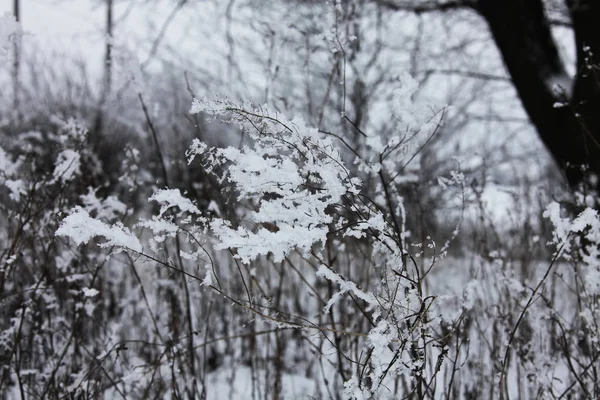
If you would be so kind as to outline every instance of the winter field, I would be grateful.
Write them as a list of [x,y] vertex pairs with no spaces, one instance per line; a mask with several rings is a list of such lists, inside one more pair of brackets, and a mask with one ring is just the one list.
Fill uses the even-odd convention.
[[[1,6],[0,25],[0,399],[600,399],[600,223],[594,190],[574,190],[571,174],[560,171],[556,154],[529,119],[485,22],[471,10],[444,11],[451,2],[360,0],[67,1],[19,1]],[[562,96],[570,95],[576,57],[571,27],[556,22],[551,29],[568,73],[545,79]],[[552,21],[568,18],[558,1],[543,2]],[[568,107],[558,96],[554,108]]]

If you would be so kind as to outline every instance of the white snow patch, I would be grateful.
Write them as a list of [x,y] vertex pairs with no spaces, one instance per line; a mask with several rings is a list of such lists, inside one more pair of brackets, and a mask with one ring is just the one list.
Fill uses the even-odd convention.
[[66,149],[59,154],[55,163],[55,170],[54,168],[52,183],[57,183],[55,182],[61,181],[65,183],[73,179],[75,176],[80,174],[80,154],[75,151],[70,149]]
[[85,287],[82,289],[83,296],[86,297],[91,298],[96,296],[100,293],[99,292],[97,289]]
[[178,207],[181,211],[196,214],[201,214],[200,210],[188,199],[182,196],[178,189],[162,189],[155,192],[149,199],[149,201],[155,201],[161,205],[159,216],[162,216],[169,208],[174,207]]
[[59,228],[56,232],[57,236],[69,237],[78,244],[88,243],[92,238],[101,236],[107,240],[99,246],[106,247],[115,246],[121,248],[130,249],[140,253],[142,252],[142,246],[138,239],[125,227],[119,223],[111,226],[95,219],[90,217],[87,211],[79,207],[74,210],[74,212],[63,220]]

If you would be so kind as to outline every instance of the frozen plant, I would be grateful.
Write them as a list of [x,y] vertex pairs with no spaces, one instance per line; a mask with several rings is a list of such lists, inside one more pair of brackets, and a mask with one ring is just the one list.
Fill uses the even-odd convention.
[[[233,190],[238,204],[235,216],[228,218],[202,211],[176,189],[160,189],[149,199],[161,205],[158,215],[140,221],[136,227],[152,232],[147,248],[122,226],[95,222],[82,210],[76,210],[62,222],[57,234],[70,237],[81,244],[96,236],[105,238],[102,245],[132,252],[155,260],[168,239],[177,241],[178,254],[168,256],[163,265],[192,278],[182,267],[187,262],[205,263],[203,284],[272,322],[281,329],[319,330],[324,336],[329,331],[317,323],[283,318],[262,305],[248,292],[248,301],[242,301],[223,291],[214,263],[205,247],[215,238],[214,248],[229,250],[238,261],[249,266],[266,259],[279,264],[295,254],[318,263],[316,277],[339,288],[322,307],[322,318],[335,314],[343,302],[355,299],[373,326],[367,331],[351,333],[363,338],[365,358],[357,360],[363,367],[348,375],[344,394],[349,398],[369,398],[377,395],[399,376],[408,378],[410,390],[422,395],[441,368],[427,369],[427,363],[443,363],[445,350],[436,333],[443,322],[447,336],[452,334],[454,324],[461,319],[461,312],[444,321],[429,314],[435,307],[436,296],[426,295],[420,275],[423,271],[409,251],[406,209],[398,188],[406,165],[418,154],[407,154],[403,145],[414,139],[417,153],[439,129],[444,112],[432,113],[429,108],[408,107],[411,101],[397,101],[400,107],[398,123],[402,133],[383,142],[378,137],[366,135],[368,153],[362,156],[356,151],[359,176],[346,166],[334,135],[325,134],[307,126],[301,118],[288,119],[266,106],[256,106],[222,99],[212,101],[195,99],[190,113],[203,113],[238,126],[249,141],[240,148],[213,148],[195,139],[187,153],[189,163],[199,158],[203,168],[218,176],[221,183]],[[332,253],[343,252],[348,241],[361,241],[369,244],[375,266],[375,284],[367,290],[342,273]],[[361,191],[363,178],[375,181],[378,195],[372,198]],[[411,98],[416,90],[414,81],[406,76],[400,96]],[[462,174],[445,181],[447,185],[462,185]],[[447,244],[437,257],[445,255]],[[84,233],[84,226],[92,229]]]

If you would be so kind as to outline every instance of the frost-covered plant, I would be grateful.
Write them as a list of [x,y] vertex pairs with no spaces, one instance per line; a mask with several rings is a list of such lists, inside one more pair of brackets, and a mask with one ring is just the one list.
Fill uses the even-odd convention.
[[[409,390],[422,395],[440,369],[426,372],[426,364],[434,353],[435,362],[443,363],[444,345],[437,345],[442,351],[432,348],[438,341],[434,330],[444,324],[448,335],[460,315],[445,321],[430,315],[436,298],[425,293],[420,275],[423,271],[409,251],[405,209],[402,198],[398,193],[397,181],[402,181],[403,170],[414,155],[399,151],[404,144],[423,137],[415,148],[423,145],[438,129],[443,113],[431,114],[426,118],[415,111],[405,110],[400,119],[401,134],[382,143],[381,138],[366,136],[368,157],[357,156],[363,174],[360,178],[347,168],[333,139],[305,126],[301,119],[288,120],[265,107],[258,107],[221,100],[212,102],[195,100],[191,112],[204,112],[238,124],[252,140],[250,145],[243,148],[210,149],[200,142],[195,142],[188,153],[190,161],[201,155],[205,168],[221,173],[222,178],[233,184],[240,202],[249,206],[251,210],[239,216],[241,223],[235,226],[229,221],[216,218],[210,222],[211,231],[219,238],[217,247],[231,249],[242,262],[249,263],[260,256],[271,254],[275,263],[284,260],[295,249],[304,257],[311,257],[319,264],[315,275],[340,288],[323,306],[323,315],[335,312],[333,308],[345,296],[360,302],[372,326],[365,335],[364,350],[365,358],[356,361],[363,367],[355,370],[345,384],[345,395],[349,398],[370,398],[379,394],[389,381],[401,376],[410,377]],[[378,279],[368,292],[341,274],[331,253],[342,252],[349,239],[370,243],[371,260],[375,265],[373,272]],[[360,190],[362,180],[376,180],[376,196],[371,198]],[[401,95],[412,96],[415,89],[414,80],[405,77],[406,92]],[[461,185],[464,177],[456,174],[444,184]],[[315,329],[309,323],[294,324],[300,328]],[[428,272],[435,262],[435,256],[427,268]],[[424,122],[418,128],[411,125],[417,122]],[[440,250],[443,257],[447,246]]]
[[[237,256],[245,263],[261,255],[272,254],[276,262],[280,262],[294,249],[299,249],[307,256],[314,244],[325,245],[330,226],[334,223],[334,208],[339,206],[344,196],[358,195],[360,179],[351,177],[350,172],[344,165],[339,151],[330,138],[323,138],[316,129],[308,128],[301,119],[288,121],[265,107],[258,109],[225,101],[209,102],[194,100],[191,113],[206,112],[215,115],[229,116],[252,138],[252,145],[241,148],[209,149],[202,143],[196,140],[187,154],[190,162],[198,155],[202,156],[206,168],[212,169],[219,168],[224,170],[223,178],[232,184],[238,193],[238,201],[251,201],[255,209],[243,216],[243,224],[234,227],[229,221],[218,218],[212,219],[211,228],[220,240],[218,247],[237,249]],[[342,216],[336,218],[338,224]]]
[[[236,217],[225,219],[217,212],[205,213],[174,189],[160,189],[149,199],[160,203],[159,215],[136,224],[153,232],[147,249],[130,232],[117,225],[110,226],[93,221],[83,210],[76,210],[64,220],[57,234],[71,237],[80,244],[95,236],[104,236],[103,246],[112,246],[154,259],[167,238],[177,240],[178,254],[168,256],[163,265],[188,277],[183,259],[206,264],[205,272],[198,277],[204,284],[283,329],[318,330],[325,338],[336,331],[318,322],[344,312],[348,301],[354,301],[370,326],[365,332],[347,332],[361,339],[362,354],[356,361],[360,369],[338,362],[341,376],[346,380],[344,394],[349,398],[368,398],[379,395],[392,382],[400,377],[405,380],[406,390],[421,395],[428,390],[440,368],[447,350],[443,343],[452,333],[462,313],[443,320],[430,312],[435,309],[436,296],[427,294],[420,274],[429,273],[437,260],[445,255],[447,245],[438,251],[432,241],[428,265],[418,265],[414,257],[426,256],[425,251],[418,250],[412,255],[406,223],[406,211],[398,189],[408,164],[416,155],[403,151],[403,144],[416,142],[415,153],[434,135],[441,123],[443,112],[432,113],[429,108],[412,108],[399,114],[399,135],[382,142],[380,138],[366,135],[366,155],[355,152],[360,169],[356,172],[346,166],[334,135],[322,133],[308,126],[299,118],[290,120],[265,106],[260,107],[223,100],[193,100],[191,113],[202,112],[237,125],[248,138],[248,144],[240,148],[211,148],[196,139],[186,154],[190,163],[200,157],[203,168],[214,173],[236,193],[238,205]],[[299,257],[316,266],[316,278],[338,291],[329,291],[330,298],[322,304],[322,313],[316,321],[287,317],[259,299],[270,301],[267,293],[258,296],[244,283],[247,301],[224,291],[219,282],[218,272],[204,247],[209,241],[207,234],[215,236],[214,249],[228,249],[236,260],[251,267],[250,276],[257,281],[255,269],[267,260],[274,263],[291,262],[289,257]],[[336,258],[354,243],[366,244],[373,275],[367,282],[357,282],[343,273],[355,260],[346,259],[347,266]],[[376,196],[361,191],[362,180],[376,181]],[[403,96],[412,96],[416,88],[413,81],[405,76]],[[444,181],[446,185],[463,185],[463,176],[457,173]],[[338,342],[336,350],[339,356],[346,351]],[[431,362],[441,364],[435,369],[427,365]],[[84,232],[84,227],[95,228]],[[444,332],[444,341],[438,334]]]
[[[162,352],[142,351],[135,353],[146,370],[125,369],[111,372],[113,381],[122,376],[125,382],[112,384],[111,391],[143,397],[153,389],[158,393],[184,393],[193,398],[207,391],[206,377],[215,366],[226,362],[233,371],[242,363],[266,376],[253,378],[255,394],[261,382],[274,382],[271,394],[280,395],[285,355],[304,358],[313,380],[318,369],[324,381],[320,395],[359,399],[395,397],[446,398],[512,397],[516,392],[527,398],[573,393],[586,397],[597,383],[592,370],[598,358],[598,251],[600,224],[596,213],[589,209],[572,221],[561,217],[558,205],[551,205],[545,214],[556,226],[554,233],[555,257],[540,274],[531,270],[531,282],[519,275],[509,254],[490,251],[483,256],[475,255],[467,271],[463,260],[447,260],[449,243],[459,234],[458,226],[440,248],[431,236],[421,242],[406,228],[409,213],[402,196],[402,184],[415,179],[412,163],[439,128],[445,111],[434,112],[411,101],[417,86],[405,76],[399,101],[398,134],[384,137],[362,132],[363,145],[354,149],[338,135],[308,127],[301,118],[289,119],[268,107],[223,100],[194,100],[191,110],[237,126],[243,136],[243,147],[214,148],[196,139],[185,155],[190,165],[213,174],[232,196],[228,211],[221,209],[213,199],[193,199],[177,188],[160,188],[148,200],[155,213],[126,225],[117,217],[126,213],[115,199],[97,199],[93,191],[80,195],[80,203],[62,221],[56,233],[79,244],[95,241],[110,254],[110,260],[119,260],[130,267],[133,275],[120,275],[132,287],[128,299],[141,296],[146,312],[134,307],[124,308],[126,314],[146,321],[133,329],[136,335],[161,347]],[[53,185],[70,185],[77,178],[79,159],[64,148],[57,155],[48,182]],[[460,169],[438,179],[440,190],[457,196],[463,206],[472,194]],[[116,361],[125,340],[112,338],[104,344],[103,360]],[[104,294],[87,285],[80,293],[87,299],[77,307],[93,314],[92,302]],[[579,310],[557,300],[559,284],[568,289],[573,282],[578,289],[566,296]],[[207,362],[209,345],[221,353]],[[213,304],[218,304],[220,318],[210,318]],[[240,346],[229,345],[232,337],[243,340]],[[245,321],[240,332],[231,321]],[[124,337],[114,325],[111,336]],[[565,269],[565,254],[574,269]],[[272,367],[276,370],[272,381],[267,380]],[[316,350],[313,358],[304,346]],[[6,163],[6,171],[14,170],[13,164]],[[8,187],[19,187],[6,179]]]
[[578,305],[576,314],[570,318],[574,322],[569,332],[579,340],[575,341],[565,340],[562,355],[568,364],[572,365],[575,359],[579,367],[572,367],[571,371],[579,386],[574,392],[590,395],[598,392],[599,378],[589,371],[597,362],[600,357],[600,217],[596,209],[587,208],[574,218],[562,217],[560,207],[557,203],[553,203],[547,208],[546,215],[554,226],[553,244],[557,249],[556,257],[564,258],[572,264],[574,272],[574,284],[577,289],[576,295]]
[[[488,261],[480,260],[474,277],[468,284],[465,291],[465,324],[472,325],[468,333],[470,356],[465,359],[466,363],[456,374],[460,389],[455,386],[457,395],[497,398],[594,398],[598,380],[593,371],[598,359],[598,327],[599,323],[597,281],[600,222],[596,210],[587,209],[575,217],[567,217],[559,204],[551,203],[543,214],[553,225],[552,239],[548,244],[553,251],[550,261],[538,261],[530,267],[530,278],[522,279],[519,261],[506,254],[492,253]],[[498,361],[486,363],[486,359]]]
[[100,272],[104,263],[98,252],[76,251],[54,236],[61,218],[77,204],[99,222],[114,223],[126,215],[128,207],[113,196],[99,197],[96,189],[88,186],[99,177],[98,160],[87,144],[87,129],[81,121],[72,120],[64,121],[54,118],[53,131],[43,132],[32,131],[4,137],[0,155],[0,311],[3,320],[0,326],[0,356],[2,363],[0,374],[0,392],[14,398],[56,398],[69,393],[80,393],[84,391],[80,386],[87,376],[80,368],[86,371],[94,355],[86,354],[83,348],[101,348],[101,332],[92,326],[103,318],[105,296],[98,290],[111,286]]

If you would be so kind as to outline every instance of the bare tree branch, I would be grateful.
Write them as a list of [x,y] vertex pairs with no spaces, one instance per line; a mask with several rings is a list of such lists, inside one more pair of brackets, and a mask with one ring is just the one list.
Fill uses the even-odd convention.
[[440,12],[450,11],[463,8],[469,8],[473,9],[477,8],[477,2],[474,0],[459,0],[437,1],[417,1],[395,0],[375,0],[375,3],[395,11],[408,11],[417,13]]

